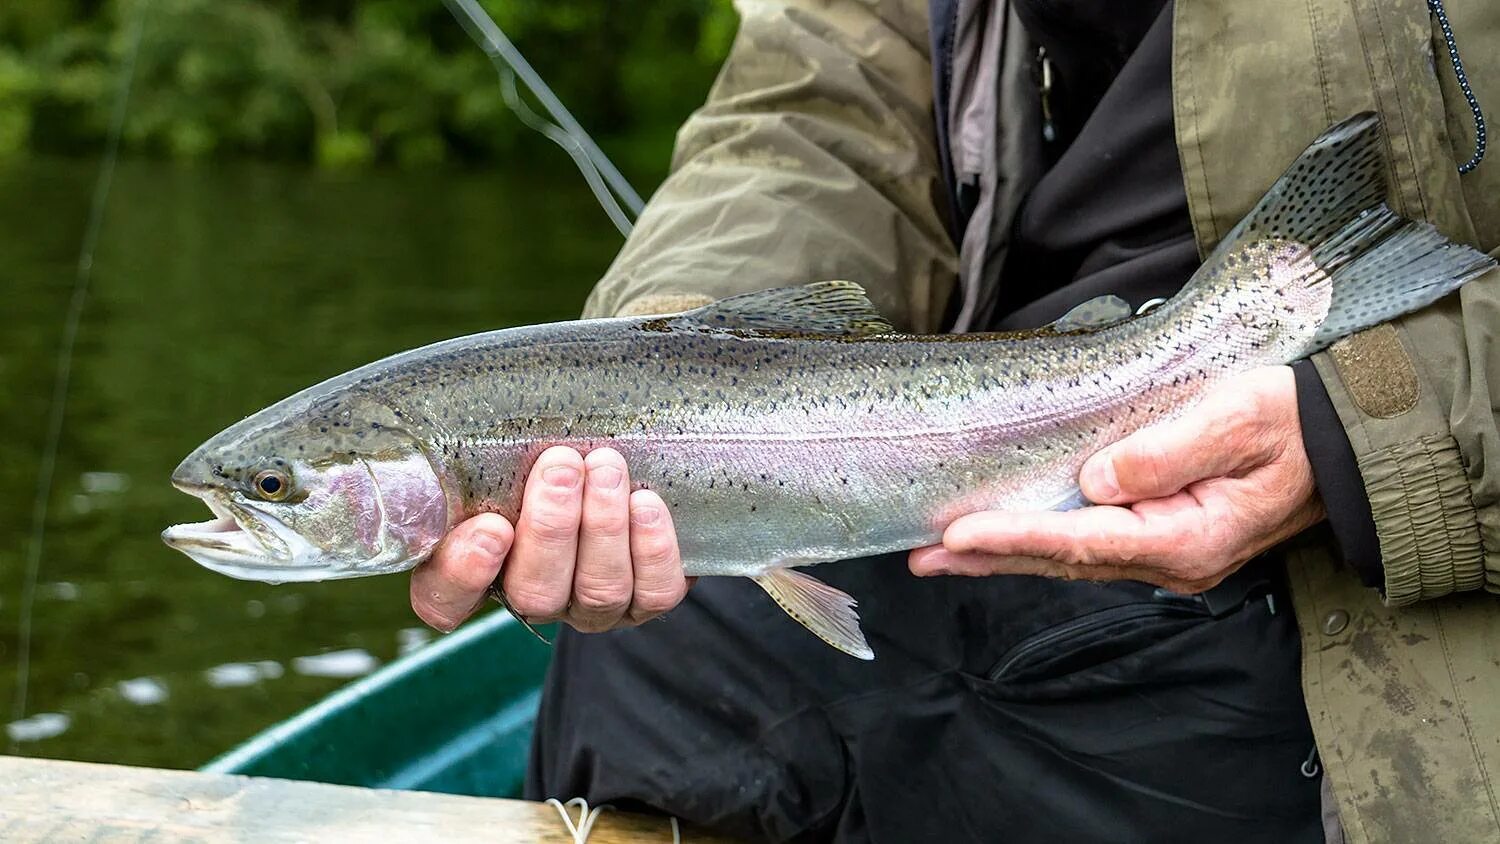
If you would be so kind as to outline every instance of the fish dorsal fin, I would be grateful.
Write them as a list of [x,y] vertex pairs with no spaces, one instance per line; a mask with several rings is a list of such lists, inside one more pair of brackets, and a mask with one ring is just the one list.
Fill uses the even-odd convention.
[[1114,295],[1104,295],[1086,301],[1074,307],[1048,327],[1060,332],[1103,328],[1130,319],[1134,314],[1132,307],[1123,299]]
[[735,329],[851,336],[893,333],[895,328],[875,309],[860,285],[846,281],[824,281],[804,285],[776,288],[733,296],[684,313],[672,320],[677,325],[730,330]]
[[875,657],[860,628],[855,601],[851,596],[808,575],[788,568],[778,568],[752,579],[773,598],[786,613],[832,647],[861,660],[870,660]]

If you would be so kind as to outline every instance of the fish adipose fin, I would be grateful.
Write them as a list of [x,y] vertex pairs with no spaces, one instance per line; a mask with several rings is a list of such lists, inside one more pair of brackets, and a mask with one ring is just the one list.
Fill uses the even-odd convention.
[[672,318],[675,326],[720,329],[735,329],[851,336],[894,333],[894,327],[875,308],[860,285],[846,281],[824,281],[803,285],[771,289],[732,296]]
[[1328,314],[1297,356],[1307,356],[1348,335],[1420,309],[1495,267],[1496,261],[1472,248],[1450,241],[1430,225],[1406,220],[1384,205],[1386,189],[1379,119],[1367,111],[1331,127],[1300,155],[1245,218],[1228,233],[1193,279],[1203,283],[1233,268],[1243,252],[1265,242],[1294,244],[1305,249],[1315,271],[1305,281],[1310,284],[1326,279],[1333,285]]
[[829,645],[847,654],[863,660],[872,660],[875,654],[864,638],[855,609],[857,603],[851,596],[808,575],[783,567],[752,579],[771,596],[785,612]]
[[1096,330],[1125,321],[1134,316],[1135,311],[1126,300],[1114,295],[1104,295],[1086,301],[1074,307],[1048,327],[1060,332],[1066,332],[1082,330]]

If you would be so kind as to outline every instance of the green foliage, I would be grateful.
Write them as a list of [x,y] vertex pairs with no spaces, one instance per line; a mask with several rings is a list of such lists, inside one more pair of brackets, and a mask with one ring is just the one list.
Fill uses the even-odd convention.
[[0,160],[18,156],[28,147],[32,119],[31,106],[37,86],[34,74],[15,52],[0,47]]
[[[408,167],[497,159],[516,150],[523,128],[504,103],[496,71],[438,0],[334,0],[311,5],[293,0],[28,0],[0,5],[0,159],[32,152],[79,153],[95,151],[105,135],[132,19],[149,3],[123,140],[129,152],[185,159],[237,156],[306,160],[334,168],[386,162]],[[485,6],[584,125],[604,139],[664,138],[700,102],[731,41],[736,21],[728,0],[658,0],[638,6],[610,0],[484,0]]]

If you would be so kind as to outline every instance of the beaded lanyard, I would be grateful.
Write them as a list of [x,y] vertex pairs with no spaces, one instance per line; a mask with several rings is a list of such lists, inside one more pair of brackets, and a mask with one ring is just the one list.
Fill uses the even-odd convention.
[[1442,0],[1427,0],[1430,11],[1437,21],[1441,29],[1457,82],[1472,113],[1475,126],[1475,150],[1470,159],[1458,167],[1460,174],[1467,174],[1476,169],[1485,156],[1487,149],[1487,133],[1485,119],[1478,101],[1471,87],[1458,50],[1453,30]]

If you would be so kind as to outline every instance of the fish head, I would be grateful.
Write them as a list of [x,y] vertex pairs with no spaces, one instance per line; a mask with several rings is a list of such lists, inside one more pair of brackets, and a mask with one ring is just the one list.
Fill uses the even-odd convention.
[[162,533],[163,540],[205,567],[236,578],[272,582],[312,581],[388,573],[409,569],[427,557],[453,521],[439,472],[399,414],[377,401],[348,392],[311,399],[297,395],[235,424],[198,447],[174,470],[172,484],[205,502],[215,517],[209,521],[171,526]]

